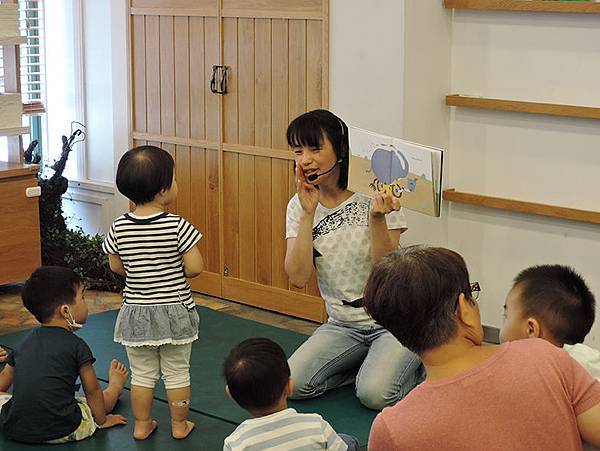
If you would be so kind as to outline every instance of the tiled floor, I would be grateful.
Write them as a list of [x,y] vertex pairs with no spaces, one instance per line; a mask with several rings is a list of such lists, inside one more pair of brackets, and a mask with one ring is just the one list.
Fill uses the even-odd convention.
[[[317,323],[303,320],[217,298],[195,293],[194,296],[196,304],[236,316],[306,334],[310,334],[318,327]],[[0,334],[5,334],[32,327],[38,324],[34,317],[23,307],[20,296],[21,284],[0,286]],[[92,291],[87,291],[85,297],[91,314],[120,308],[121,296],[115,293]]]

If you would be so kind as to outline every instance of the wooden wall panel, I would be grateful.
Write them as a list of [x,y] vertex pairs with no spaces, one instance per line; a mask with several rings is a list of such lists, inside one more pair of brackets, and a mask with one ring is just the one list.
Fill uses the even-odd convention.
[[288,20],[273,20],[271,25],[272,37],[272,53],[271,57],[272,61],[272,92],[271,107],[273,112],[272,116],[271,137],[272,147],[276,149],[288,150],[287,142],[285,136],[288,124],[288,100],[289,94],[288,90],[289,62]]
[[[224,264],[228,269],[229,277],[239,277],[239,240],[238,240],[240,224],[239,223],[239,212],[240,208],[239,195],[239,182],[238,157],[237,153],[223,152],[223,220]],[[248,208],[242,204],[241,208]]]
[[238,53],[239,57],[238,64],[238,68],[245,68],[238,73],[238,84],[239,100],[238,104],[239,112],[239,143],[246,145],[255,145],[254,121],[255,113],[254,106],[255,102],[254,91],[255,70],[254,59],[254,47],[255,43],[254,24],[254,19],[238,19]]
[[132,17],[131,25],[132,41],[132,48],[131,52],[132,58],[132,66],[131,70],[132,76],[133,116],[133,129],[140,132],[146,132],[146,61],[145,57],[146,49],[145,24],[145,17],[141,16]]
[[238,126],[239,122],[238,115],[238,37],[238,26],[237,19],[233,18],[223,19],[223,64],[228,67],[227,94],[223,96],[223,107],[224,111],[223,120],[223,141],[226,143],[238,143]]
[[256,19],[255,22],[255,146],[271,148],[271,118],[272,114],[271,95],[271,23],[270,19]]
[[322,57],[323,53],[322,30],[322,21],[308,20],[306,23],[306,40],[307,54],[311,56],[306,61],[306,81],[307,85],[306,92],[307,98],[306,109],[309,111],[322,107],[323,76]]
[[288,0],[223,0],[223,6],[222,13],[224,17],[290,18],[294,18],[299,19],[304,18],[319,19],[323,17],[323,0],[296,0],[292,1]]
[[255,157],[250,155],[239,154],[239,175],[240,179],[239,190],[240,205],[244,206],[239,210],[239,226],[240,262],[240,278],[249,281],[256,281],[256,226],[255,217],[256,213],[255,190]]
[[206,139],[217,143],[220,139],[220,100],[218,95],[215,95],[210,92],[209,81],[212,74],[212,66],[219,63],[219,25],[216,18],[205,18],[204,30],[205,46],[205,60],[204,64],[205,74],[205,81],[204,85],[205,89],[205,112],[206,134]]
[[294,20],[289,22],[289,65],[290,69],[289,76],[289,122],[306,111],[306,73],[305,69],[306,65],[306,25],[305,21]]
[[205,77],[206,72],[205,63],[205,51],[204,18],[200,17],[189,17],[189,48],[190,70],[190,132],[192,138],[198,138],[202,139],[206,138],[205,115],[205,99],[207,80]]
[[272,200],[271,158],[265,157],[255,157],[255,176],[257,180],[255,194],[256,216],[255,215],[256,233],[256,275],[258,284],[271,285],[272,275]]
[[223,269],[220,260],[219,240],[220,234],[219,215],[220,217],[219,198],[219,151],[210,149],[206,151],[206,171],[208,185],[207,188],[207,195],[205,207],[207,211],[207,215],[206,228],[202,231],[210,241],[207,252],[204,256],[207,263],[207,269],[211,272],[222,274]]
[[272,235],[271,239],[272,243],[272,285],[279,288],[288,288],[288,278],[285,272],[284,266],[286,246],[286,241],[285,237],[286,229],[286,207],[289,199],[287,195],[288,181],[289,176],[288,167],[288,161],[279,159],[272,159],[272,166]]
[[146,97],[147,119],[147,129],[148,133],[161,134],[160,88],[160,61],[159,38],[159,17],[146,17],[145,31],[146,43],[145,62],[146,60]]

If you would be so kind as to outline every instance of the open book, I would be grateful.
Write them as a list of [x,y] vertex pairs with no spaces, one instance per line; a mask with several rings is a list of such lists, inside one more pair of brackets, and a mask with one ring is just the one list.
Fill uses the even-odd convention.
[[433,216],[440,216],[442,175],[443,150],[395,138],[378,134],[354,127],[349,127],[350,162],[348,186],[349,190],[373,196],[378,192],[384,191],[391,192],[395,197],[400,198],[401,205],[406,208]]

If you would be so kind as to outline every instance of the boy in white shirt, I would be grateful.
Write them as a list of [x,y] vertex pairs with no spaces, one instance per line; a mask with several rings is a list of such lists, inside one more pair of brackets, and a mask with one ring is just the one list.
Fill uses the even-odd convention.
[[581,343],[589,332],[595,319],[595,299],[583,278],[571,268],[560,265],[540,265],[527,268],[518,274],[511,289],[506,298],[504,309],[504,322],[499,336],[502,342],[531,337],[542,338],[564,349],[596,378],[600,381],[600,351]]
[[337,434],[329,424],[319,414],[300,414],[287,406],[287,398],[292,392],[293,387],[286,355],[280,346],[267,338],[252,338],[239,343],[230,353],[224,363],[224,372],[227,394],[252,415],[251,419],[245,420],[224,442],[224,451],[301,450],[317,450],[354,451],[358,449],[358,443],[354,437]]

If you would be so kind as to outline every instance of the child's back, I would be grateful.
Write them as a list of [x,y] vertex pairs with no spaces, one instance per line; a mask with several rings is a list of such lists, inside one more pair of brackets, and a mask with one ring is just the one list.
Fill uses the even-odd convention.
[[42,442],[66,436],[77,428],[82,418],[81,411],[74,396],[80,366],[95,361],[89,348],[85,342],[74,334],[60,327],[39,327],[30,333],[9,356],[7,363],[14,368],[13,397],[2,407],[1,418],[4,434],[9,438],[33,442]]
[[[126,274],[126,285],[123,291],[124,306],[121,310],[115,329],[115,340],[127,346],[157,346],[167,343],[191,342],[197,338],[198,320],[190,287],[185,278],[182,255],[196,245],[201,235],[189,222],[177,215],[164,212],[145,217],[140,217],[132,213],[125,214],[116,219],[104,243],[105,250],[110,254],[117,254],[124,265]],[[140,318],[145,318],[146,322],[140,325]]]

